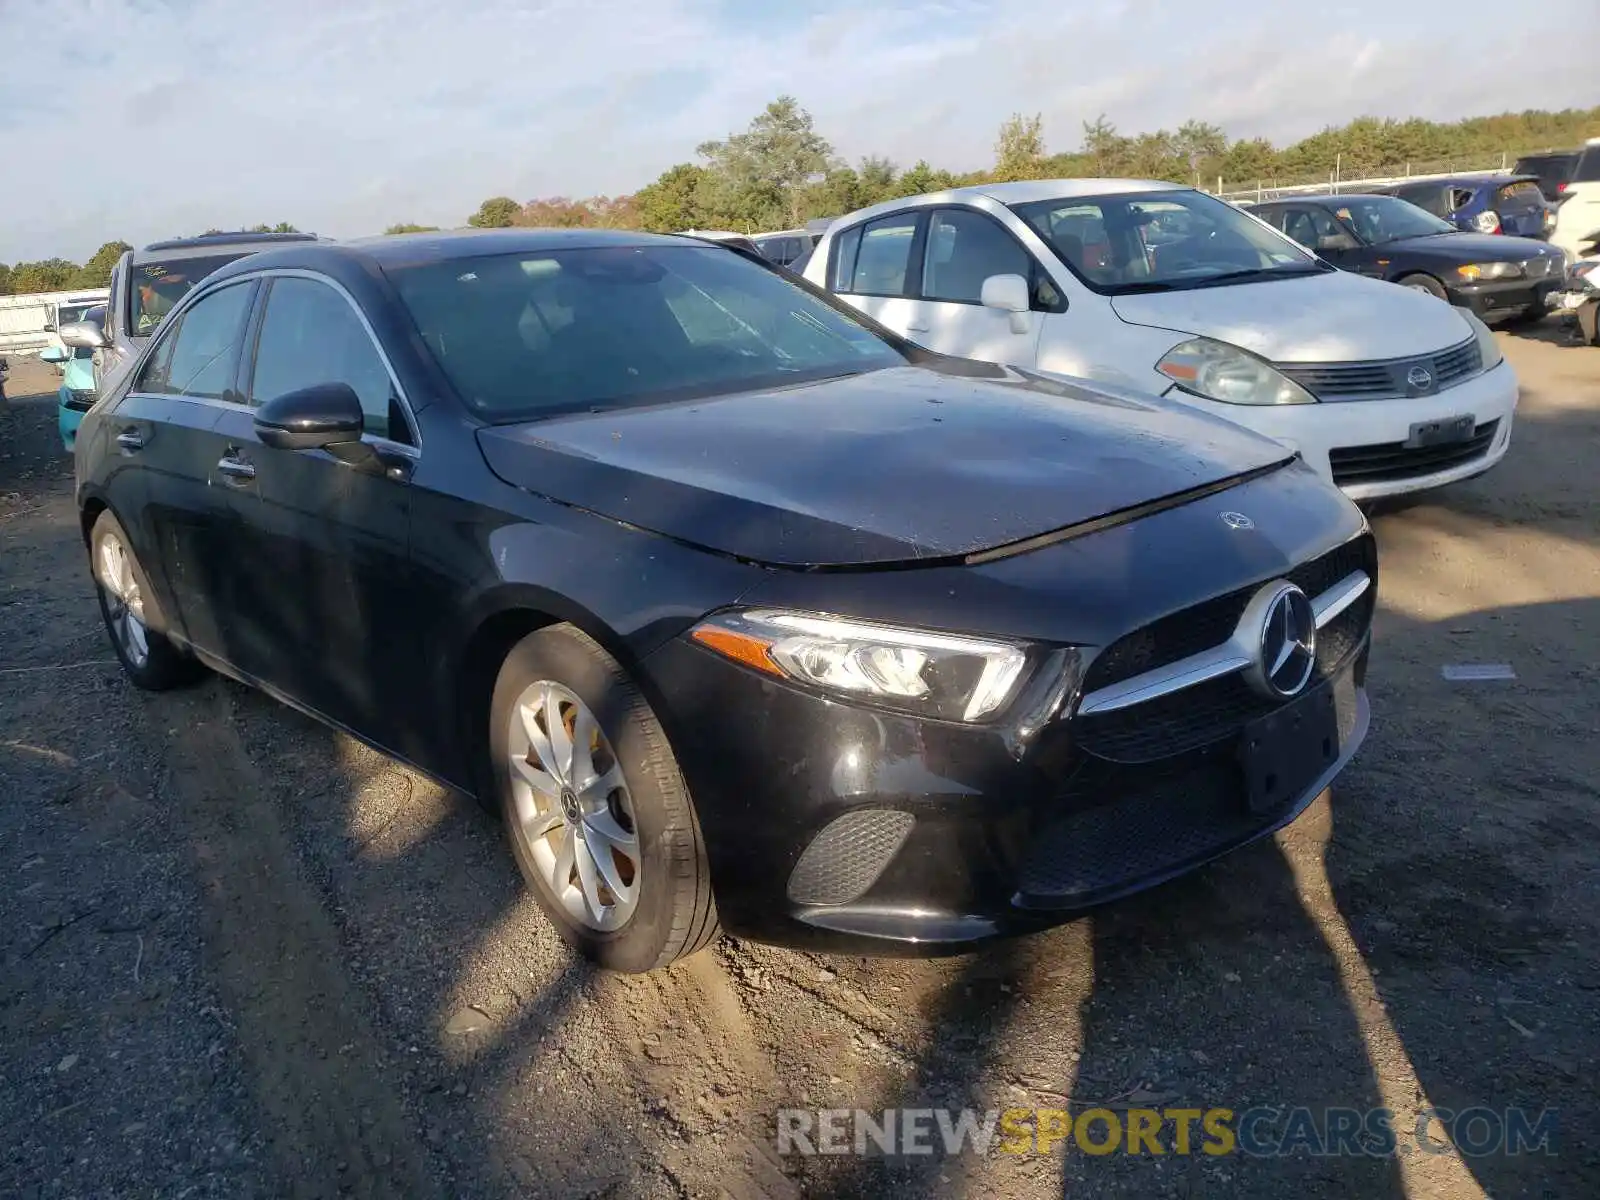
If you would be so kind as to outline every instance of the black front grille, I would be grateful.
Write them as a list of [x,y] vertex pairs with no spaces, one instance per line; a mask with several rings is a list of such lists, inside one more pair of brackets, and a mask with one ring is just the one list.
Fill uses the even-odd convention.
[[1498,419],[1477,426],[1472,436],[1462,441],[1427,447],[1408,447],[1403,443],[1388,443],[1332,449],[1329,456],[1334,483],[1341,484],[1398,481],[1419,477],[1463,465],[1488,453],[1498,428]]
[[1415,393],[1407,378],[1414,367],[1421,367],[1433,377],[1428,393],[1450,387],[1480,373],[1483,365],[1481,352],[1476,337],[1438,353],[1397,359],[1349,363],[1275,363],[1280,371],[1319,398],[1326,400],[1360,400],[1404,397]]
[[[1172,874],[1217,855],[1281,823],[1304,796],[1288,795],[1277,808],[1253,812],[1244,803],[1245,783],[1233,739],[1224,743],[1186,751],[1156,762],[1127,766],[1087,757],[1057,793],[1060,816],[1036,834],[1018,877],[1019,890],[1045,904],[1088,903],[1100,895],[1127,890]],[[1332,684],[1341,748],[1354,736],[1359,715],[1355,671],[1346,668]]]
[[[1265,576],[1251,585],[1193,606],[1155,622],[1111,644],[1093,661],[1083,686],[1085,694],[1222,644],[1231,634],[1251,597],[1271,576]],[[1376,550],[1369,536],[1352,540],[1285,573],[1284,577],[1298,586],[1313,599],[1354,572],[1362,569],[1375,579]]]

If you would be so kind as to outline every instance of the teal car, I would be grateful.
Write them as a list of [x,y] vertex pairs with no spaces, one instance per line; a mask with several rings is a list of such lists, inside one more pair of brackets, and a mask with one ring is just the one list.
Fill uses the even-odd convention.
[[[64,447],[69,454],[73,451],[78,427],[83,415],[93,404],[97,394],[94,375],[94,350],[88,347],[50,346],[39,355],[43,361],[55,363],[62,368],[62,377],[58,392],[58,427]],[[87,310],[80,319],[104,321],[105,307],[101,305]]]

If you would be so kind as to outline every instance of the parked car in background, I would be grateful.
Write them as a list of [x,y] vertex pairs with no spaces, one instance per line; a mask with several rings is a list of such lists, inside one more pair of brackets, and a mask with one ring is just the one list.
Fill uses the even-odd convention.
[[680,235],[734,246],[750,254],[764,257],[756,242],[748,236],[728,231],[712,231],[690,230],[684,232]]
[[[62,378],[58,391],[58,429],[65,449],[69,454],[73,450],[77,430],[83,415],[92,405],[96,397],[93,359],[95,351],[87,345],[51,346],[39,355],[46,361],[57,363],[62,372]],[[103,327],[105,306],[101,304],[75,313],[75,320],[62,325],[63,330],[83,320]]]
[[1231,420],[1283,441],[1354,498],[1366,499],[1438,486],[1487,471],[1506,453],[1518,391],[1516,378],[1489,329],[1468,312],[1334,268],[1254,216],[1188,187],[1147,181],[1078,179],[983,185],[888,202],[838,219],[816,249],[804,274],[893,330],[933,350],[1062,375],[1094,379]]
[[765,234],[754,239],[759,252],[770,261],[789,268],[815,245],[816,238],[806,230],[802,228]]
[[1563,190],[1552,240],[1572,258],[1580,257],[1583,241],[1590,232],[1600,227],[1600,138],[1593,138],[1580,150],[1571,175]]
[[1556,206],[1543,195],[1536,175],[1428,179],[1372,189],[1372,193],[1396,196],[1448,222],[1461,231],[1547,239],[1556,225]]
[[513,854],[538,902],[563,935],[605,966],[640,972],[698,950],[718,934],[857,952],[938,952],[1061,922],[1092,906],[1183,873],[1294,820],[1348,762],[1369,726],[1364,684],[1377,579],[1375,541],[1357,509],[1284,446],[1189,408],[919,350],[770,264],[682,239],[610,230],[515,230],[284,248],[224,267],[183,300],[142,358],[87,415],[78,438],[76,495],[104,621],[123,670],[141,688],[175,687],[204,664],[270,691],[502,810]]
[[99,388],[126,367],[139,353],[164,316],[197,283],[219,267],[267,247],[320,240],[315,235],[302,233],[222,233],[164,241],[123,253],[113,272],[104,320],[97,337],[90,337],[91,324],[79,322],[79,340],[68,344],[87,346],[94,352],[95,386]]
[[1562,290],[1552,296],[1552,306],[1560,314],[1574,324],[1581,339],[1587,344],[1600,345],[1600,228],[1580,241],[1581,258],[1571,264]]
[[[108,297],[108,289],[98,289],[64,296],[52,302],[45,321],[45,330],[52,334],[49,346],[59,350],[66,348],[59,338],[59,331],[62,327],[81,321],[88,312],[97,307],[103,307]],[[41,350],[40,358],[53,362],[61,369],[71,356],[51,355],[47,357]]]
[[1525,155],[1517,159],[1512,169],[1512,174],[1532,176],[1537,179],[1541,192],[1549,202],[1560,203],[1575,171],[1582,150],[1567,150]]
[[1485,320],[1534,320],[1546,314],[1549,295],[1560,287],[1566,268],[1564,252],[1540,240],[1461,232],[1443,220],[1399,198],[1382,195],[1354,194],[1295,198],[1263,203],[1252,210],[1254,214],[1343,270],[1397,283],[1464,307]]

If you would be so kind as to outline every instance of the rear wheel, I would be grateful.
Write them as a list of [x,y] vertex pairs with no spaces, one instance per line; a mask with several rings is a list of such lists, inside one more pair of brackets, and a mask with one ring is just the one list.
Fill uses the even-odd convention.
[[1429,294],[1441,300],[1449,300],[1446,290],[1441,282],[1433,276],[1421,273],[1415,273],[1403,277],[1397,281],[1403,286]]
[[546,913],[569,942],[602,966],[638,973],[664,966],[709,944],[719,933],[704,842],[692,803],[662,727],[645,699],[620,666],[603,648],[570,624],[533,632],[514,647],[500,670],[491,705],[491,755],[502,811],[517,863]]
[[102,614],[115,651],[128,677],[140,688],[155,691],[167,690],[196,680],[204,674],[204,668],[157,631],[163,624],[146,577],[118,520],[107,510],[96,519],[90,535],[91,567]]

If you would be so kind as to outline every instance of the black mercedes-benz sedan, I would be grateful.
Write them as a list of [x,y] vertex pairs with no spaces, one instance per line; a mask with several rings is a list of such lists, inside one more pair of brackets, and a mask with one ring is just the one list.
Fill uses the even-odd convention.
[[769,263],[695,240],[611,232],[516,230],[287,247],[224,266],[184,298],[138,361],[87,413],[77,442],[77,494],[89,559],[116,654],[139,687],[167,689],[210,668],[259,687],[502,811],[515,859],[548,915],[574,944],[608,967],[646,971],[704,946],[722,929],[757,940],[868,952],[931,952],[1038,927],[1183,872],[1291,821],[1347,763],[1368,727],[1364,679],[1376,578],[1375,545],[1359,511],[1284,446],[1155,398],[921,352]]
[[1341,269],[1390,281],[1428,293],[1470,310],[1485,321],[1538,319],[1546,314],[1550,295],[1561,288],[1567,266],[1562,250],[1534,238],[1467,232],[1405,200],[1388,195],[1352,194],[1346,195],[1289,197],[1252,206],[1249,211]]

